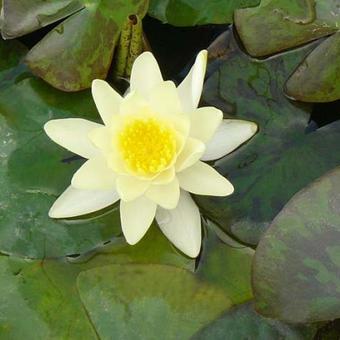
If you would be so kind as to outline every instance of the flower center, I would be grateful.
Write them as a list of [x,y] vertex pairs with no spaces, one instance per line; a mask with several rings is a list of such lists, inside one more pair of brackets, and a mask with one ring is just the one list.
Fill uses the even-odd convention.
[[119,132],[118,142],[120,153],[127,167],[134,173],[141,175],[154,175],[167,168],[172,161],[176,153],[176,138],[175,131],[171,125],[161,120],[150,117],[144,118],[135,118],[125,123],[123,129]]

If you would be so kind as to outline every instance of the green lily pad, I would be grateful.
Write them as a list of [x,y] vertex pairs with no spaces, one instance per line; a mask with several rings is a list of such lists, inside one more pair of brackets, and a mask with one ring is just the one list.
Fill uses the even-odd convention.
[[151,232],[135,247],[128,246],[122,242],[113,244],[103,248],[101,254],[94,254],[91,259],[85,259],[76,263],[70,263],[64,259],[60,260],[27,260],[4,256],[0,257],[0,339],[19,339],[24,338],[29,340],[44,339],[98,339],[98,333],[83,306],[76,287],[76,278],[80,272],[105,265],[123,263],[128,267],[128,263],[163,263],[180,267],[189,268],[194,261],[186,258],[174,252],[165,238],[156,228],[152,228]]
[[206,216],[215,222],[228,233],[247,244],[256,244],[273,219],[291,197],[312,181],[331,169],[340,164],[340,153],[331,151],[340,143],[340,122],[336,122],[314,131],[308,129],[310,108],[290,102],[284,95],[282,89],[287,77],[314,46],[307,46],[262,62],[251,59],[238,49],[234,42],[226,53],[220,66],[207,81],[203,97],[206,103],[219,107],[231,117],[254,121],[259,125],[259,133],[246,144],[231,154],[216,162],[217,170],[231,180],[235,188],[234,194],[224,198],[195,196],[195,199]]
[[52,88],[45,83],[33,77],[25,69],[20,66],[16,69],[12,67],[15,61],[15,52],[18,47],[15,42],[10,42],[0,50],[1,54],[8,57],[8,62],[1,63],[0,98],[0,134],[1,138],[0,153],[0,240],[0,250],[5,253],[16,254],[33,258],[52,257],[84,252],[93,248],[121,233],[118,210],[116,206],[100,215],[87,218],[68,220],[53,220],[48,217],[48,211],[53,202],[69,184],[72,175],[78,167],[82,164],[83,160],[74,158],[72,154],[50,141],[43,131],[43,124],[50,119],[81,116],[90,119],[99,118],[89,91],[77,94],[66,94]]
[[165,23],[168,23],[175,26],[191,26],[209,24],[224,24],[233,22],[233,14],[235,9],[259,5],[260,0],[231,0],[227,1],[223,0],[212,1],[196,0],[151,0],[148,14]]
[[269,55],[295,47],[338,31],[340,23],[340,9],[338,0],[262,0],[261,5],[255,8],[240,9],[235,12],[235,23],[237,30],[246,49],[250,55],[259,57]]
[[82,1],[76,0],[63,0],[59,1],[51,0],[3,0],[3,21],[1,33],[5,39],[10,39],[18,37],[34,31],[62,19],[76,12],[84,7]]
[[271,339],[302,340],[308,340],[312,339],[316,332],[316,326],[294,326],[286,324],[276,320],[264,318],[254,311],[252,303],[248,303],[236,307],[222,314],[222,315],[191,338],[194,340],[208,340],[212,339],[216,340],[235,339],[250,339],[254,340]]
[[302,62],[294,73],[288,80],[286,86],[286,94],[294,99],[307,102],[325,102],[334,101],[340,98],[340,32],[335,34],[321,44]]
[[284,208],[276,218],[259,244],[256,253],[254,264],[253,281],[257,310],[264,315],[292,322],[302,323],[336,319],[340,317],[340,166],[298,193]]
[[33,73],[40,77],[53,86],[64,91],[78,91],[90,87],[92,80],[96,78],[105,79],[112,61],[114,49],[123,26],[126,22],[129,15],[136,14],[141,18],[145,15],[147,8],[147,0],[92,0],[83,2],[84,8],[69,17],[49,32],[27,55],[26,61]]

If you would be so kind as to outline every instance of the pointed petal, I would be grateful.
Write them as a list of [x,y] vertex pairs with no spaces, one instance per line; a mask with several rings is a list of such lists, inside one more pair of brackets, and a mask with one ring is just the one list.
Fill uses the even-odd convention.
[[201,220],[199,210],[198,208],[192,199],[189,193],[181,190],[179,201],[177,207],[172,210],[167,210],[160,207],[157,208],[156,217],[157,223],[164,234],[176,247],[188,256],[194,258],[198,256],[201,246]]
[[104,81],[99,79],[95,79],[92,83],[92,95],[99,113],[105,125],[111,125],[112,116],[119,113],[119,108],[122,98],[119,93],[116,92],[108,83]]
[[181,188],[192,193],[200,195],[225,196],[232,194],[234,190],[233,186],[227,179],[220,175],[217,171],[207,164],[199,161],[189,168],[177,174]]
[[122,200],[127,201],[132,201],[144,194],[150,185],[150,181],[146,180],[142,180],[138,178],[132,176],[128,176],[122,175],[117,178],[116,187],[117,190]]
[[198,54],[195,63],[186,77],[178,87],[178,91],[184,112],[190,112],[196,109],[198,106],[202,92],[205,75],[206,70],[207,58],[208,53],[205,49]]
[[49,212],[49,216],[53,218],[66,218],[84,215],[90,213],[100,210],[113,204],[119,200],[119,196],[115,190],[82,190],[74,188],[70,185],[54,203],[51,208]]
[[185,145],[183,149],[179,155],[176,161],[176,172],[179,172],[191,166],[198,161],[202,156],[205,151],[205,144],[197,139],[192,138],[188,138]]
[[56,143],[67,149],[72,152],[81,156],[88,159],[94,157],[95,157],[99,154],[99,150],[94,146],[88,137],[88,134],[94,129],[102,127],[102,125],[83,119],[77,118],[69,118],[67,119],[62,119],[50,120],[44,125],[44,129],[47,135]]
[[213,107],[202,107],[192,112],[191,117],[191,125],[190,136],[198,139],[205,143],[212,137],[221,123],[223,118],[223,112]]
[[165,209],[173,209],[177,206],[180,194],[179,184],[177,178],[174,178],[174,180],[167,184],[163,185],[151,185],[147,191],[146,190],[145,196],[151,200]]
[[228,154],[237,148],[251,138],[257,131],[257,126],[255,123],[243,120],[225,119],[222,123],[218,128],[211,140],[206,144],[206,151],[201,159],[205,161],[209,161],[218,159]]
[[131,245],[136,244],[145,234],[152,223],[155,216],[156,210],[157,205],[153,202],[146,198],[142,196],[137,199],[130,202],[120,201],[120,214],[121,218],[122,230],[127,242]]
[[172,81],[165,81],[153,89],[150,93],[148,102],[153,111],[159,113],[159,114],[170,115],[178,114],[182,113],[181,103],[180,102],[177,89],[175,85]]
[[160,84],[163,80],[158,64],[152,53],[148,52],[144,52],[136,59],[133,65],[131,75],[130,81],[131,87],[131,91],[136,91],[140,93],[143,97],[147,98],[151,90],[156,86]]
[[73,176],[71,183],[73,187],[78,189],[93,190],[114,190],[115,186],[116,179],[116,175],[107,165],[106,160],[102,157],[96,157],[98,158],[93,158],[85,162],[77,172]]

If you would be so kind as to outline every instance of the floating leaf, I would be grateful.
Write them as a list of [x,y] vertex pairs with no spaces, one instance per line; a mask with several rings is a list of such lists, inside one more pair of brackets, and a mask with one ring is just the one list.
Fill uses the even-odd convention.
[[289,79],[286,85],[286,91],[287,95],[297,100],[308,102],[325,102],[334,101],[340,98],[340,31],[322,43],[301,63],[297,69]]
[[232,182],[235,188],[234,194],[226,198],[206,197],[196,196],[196,200],[205,214],[227,232],[245,243],[256,244],[273,219],[291,197],[312,181],[331,169],[340,164],[340,153],[331,151],[340,141],[340,122],[336,122],[314,131],[308,131],[309,108],[298,106],[283,96],[282,88],[286,78],[311,49],[312,45],[260,62],[249,58],[232,43],[230,49],[226,52],[221,65],[207,81],[203,99],[209,104],[215,105],[233,117],[253,121],[259,124],[259,133],[250,141],[238,150],[216,162],[217,169]]
[[2,35],[5,39],[10,39],[18,37],[34,31],[62,19],[76,12],[84,7],[81,0],[63,0],[59,1],[51,0],[3,0],[3,18],[4,18],[1,31]]
[[335,319],[340,317],[340,166],[298,193],[284,208],[276,218],[259,244],[255,255],[253,281],[257,310],[267,316],[293,322],[301,323]]
[[223,314],[217,319],[197,333],[192,339],[197,340],[212,339],[216,340],[235,339],[271,339],[308,340],[312,339],[316,331],[316,327],[310,326],[294,326],[285,324],[275,320],[264,318],[255,312],[251,303],[238,306]]
[[227,0],[229,1],[221,0],[214,1],[194,0],[151,0],[149,10],[149,14],[165,23],[177,26],[191,26],[207,24],[224,24],[233,22],[233,14],[235,9],[248,7],[258,5],[261,0]]
[[26,61],[33,73],[42,78],[56,88],[66,91],[78,91],[90,87],[92,80],[96,78],[105,78],[111,64],[114,48],[119,36],[121,28],[125,23],[129,15],[135,14],[142,18],[147,10],[147,0],[92,0],[84,2],[84,8],[71,16],[50,31],[27,55]]
[[265,56],[292,48],[335,32],[339,29],[340,21],[340,9],[338,0],[295,0],[291,1],[283,0],[262,0],[261,5],[255,8],[240,9],[235,12],[235,25],[247,52],[253,56]]

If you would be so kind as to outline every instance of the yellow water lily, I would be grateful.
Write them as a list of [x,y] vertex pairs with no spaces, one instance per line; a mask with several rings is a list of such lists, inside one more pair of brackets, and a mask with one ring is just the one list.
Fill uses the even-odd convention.
[[155,218],[160,228],[167,238],[179,249],[190,257],[197,257],[201,247],[201,221],[199,211],[190,194],[203,195],[226,196],[232,194],[234,189],[231,183],[205,162],[217,159],[232,151],[254,135],[257,129],[256,123],[239,120],[229,119],[223,120],[222,112],[214,107],[198,107],[202,91],[207,61],[207,51],[201,51],[188,75],[177,88],[172,81],[164,81],[156,60],[150,52],[142,53],[134,63],[131,76],[129,93],[123,97],[103,80],[94,80],[92,86],[92,95],[104,125],[78,118],[51,120],[45,124],[45,131],[52,140],[70,151],[88,159],[73,176],[71,184],[52,206],[49,213],[51,218],[68,218],[93,212],[104,208],[120,200],[120,213],[123,234],[130,245],[136,244],[145,234]]

